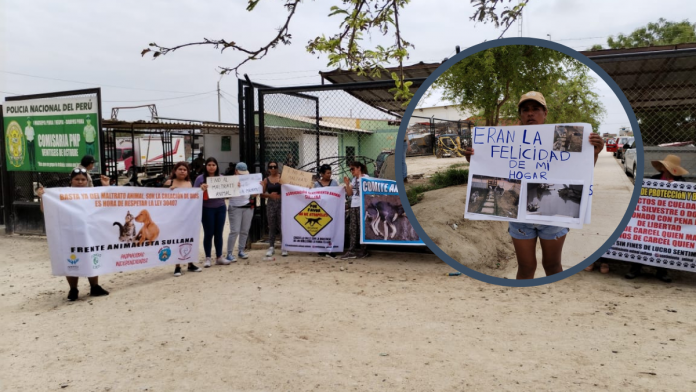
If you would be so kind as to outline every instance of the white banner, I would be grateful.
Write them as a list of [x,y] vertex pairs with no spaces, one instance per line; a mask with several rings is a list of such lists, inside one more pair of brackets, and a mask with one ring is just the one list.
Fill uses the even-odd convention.
[[641,195],[631,219],[621,236],[603,257],[661,267],[696,272],[696,183],[674,182],[646,179],[642,183]]
[[261,194],[263,189],[261,184],[262,178],[262,174],[258,173],[242,175],[206,177],[206,182],[208,185],[208,195],[210,199],[235,197],[249,195]]
[[282,215],[282,249],[290,251],[307,252],[343,252],[344,248],[345,218],[345,189],[341,187],[326,187],[310,189],[293,185],[281,185]]
[[45,221],[53,274],[57,276],[91,277],[116,272],[140,269],[170,264],[194,262],[198,261],[199,238],[202,209],[202,194],[199,188],[184,189],[113,187],[92,188],[47,188],[43,198]]
[[561,226],[571,228],[582,228],[583,223],[590,223],[590,197],[592,193],[594,148],[589,142],[589,136],[592,131],[591,125],[586,123],[552,124],[527,126],[477,127],[472,131],[472,140],[475,153],[471,159],[465,218],[475,220],[497,220]]

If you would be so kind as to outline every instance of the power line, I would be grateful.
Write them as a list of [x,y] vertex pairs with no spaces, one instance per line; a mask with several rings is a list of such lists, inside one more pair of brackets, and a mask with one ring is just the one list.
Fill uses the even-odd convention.
[[58,81],[72,83],[89,85],[94,86],[100,86],[116,88],[134,90],[146,91],[165,92],[169,93],[190,94],[198,94],[193,92],[187,92],[167,90],[147,89],[143,88],[127,87],[123,86],[111,85],[99,83],[85,82],[65,79],[53,78],[27,74],[8,71],[0,70],[0,72],[8,74],[21,76],[41,79]]
[[207,96],[200,97],[196,99],[185,102],[176,103],[171,105],[166,105],[160,107],[163,108],[164,108],[176,106],[184,104],[186,104],[201,101],[201,100],[206,99],[212,96],[213,95],[205,95]]
[[213,93],[217,91],[213,90],[211,91],[201,93],[182,96],[178,97],[164,98],[152,99],[130,100],[112,100],[102,101],[105,102],[115,103],[122,102],[153,102],[158,101],[173,100],[191,97],[196,96]]

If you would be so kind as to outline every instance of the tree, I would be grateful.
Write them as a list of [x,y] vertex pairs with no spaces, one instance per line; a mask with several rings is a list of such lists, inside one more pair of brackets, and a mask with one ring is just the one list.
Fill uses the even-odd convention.
[[546,97],[549,113],[548,122],[590,122],[596,130],[605,112],[596,94],[591,89],[595,81],[588,73],[590,69],[571,57],[551,49],[524,45],[509,45],[486,50],[470,56],[451,67],[435,82],[435,86],[443,89],[443,98],[457,103],[462,111],[477,112],[485,119],[485,125],[494,126],[500,124],[501,118],[517,118],[517,101],[521,95],[529,91],[539,91]]
[[[610,49],[614,49],[668,45],[673,45],[690,42],[696,42],[696,24],[689,23],[688,19],[681,22],[670,22],[661,17],[656,23],[648,23],[646,26],[638,28],[628,35],[620,34],[615,38],[611,35],[607,40],[607,44]],[[602,49],[601,45],[594,45],[591,50]]]
[[[400,71],[391,74],[396,86],[392,91],[396,99],[405,100],[407,105],[412,95],[409,89],[411,82],[405,82],[403,71],[403,64],[413,46],[403,37],[402,27],[399,23],[399,13],[411,0],[340,0],[341,6],[331,6],[329,16],[343,16],[338,33],[328,37],[321,35],[310,41],[306,46],[306,50],[313,54],[321,53],[328,56],[328,67],[344,67],[365,75],[379,77],[389,64],[397,63]],[[211,39],[172,46],[161,46],[154,42],[142,51],[141,55],[151,54],[154,59],[186,47],[204,45],[210,46],[223,52],[228,49],[244,53],[246,57],[232,67],[220,67],[220,74],[238,73],[239,69],[249,61],[262,59],[274,48],[281,44],[291,45],[290,23],[302,0],[285,0],[284,7],[289,11],[286,20],[272,40],[259,49],[250,49],[239,44],[234,39]],[[502,36],[517,18],[529,0],[519,3],[512,0],[470,0],[476,10],[470,20],[493,24],[498,28],[503,27]],[[387,47],[379,45],[369,48],[361,46],[364,37],[374,31],[387,36],[391,31],[394,39],[393,44]],[[247,11],[253,11],[261,0],[247,0]],[[501,12],[496,8],[507,2],[515,4],[511,7],[505,6]]]

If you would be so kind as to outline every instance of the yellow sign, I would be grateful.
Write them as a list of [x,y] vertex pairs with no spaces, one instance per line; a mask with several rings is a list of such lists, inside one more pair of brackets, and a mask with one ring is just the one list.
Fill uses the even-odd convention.
[[330,216],[317,202],[313,201],[297,214],[294,218],[311,236],[315,236],[334,219]]

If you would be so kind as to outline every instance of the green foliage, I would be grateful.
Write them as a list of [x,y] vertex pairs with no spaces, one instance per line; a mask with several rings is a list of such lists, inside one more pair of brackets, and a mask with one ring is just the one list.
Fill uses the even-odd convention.
[[605,112],[596,94],[591,89],[595,80],[588,75],[589,69],[578,61],[562,53],[546,48],[523,45],[511,45],[489,49],[468,57],[453,66],[436,81],[435,85],[443,89],[444,98],[459,104],[461,110],[480,113],[485,120],[485,125],[498,125],[501,117],[517,118],[517,103],[520,96],[529,91],[540,91],[546,98],[550,113],[547,122],[588,121],[596,127]]
[[649,23],[645,26],[638,28],[628,35],[620,34],[615,38],[611,35],[607,40],[607,45],[612,49],[643,47],[665,45],[672,45],[690,42],[696,42],[696,24],[689,23],[688,19],[681,22],[670,22],[661,17],[657,22]]
[[463,170],[453,167],[460,164],[453,165],[444,172],[436,172],[430,179],[428,185],[417,185],[408,189],[407,190],[407,197],[411,206],[415,205],[422,200],[425,192],[458,185],[463,185],[468,183],[468,170]]

